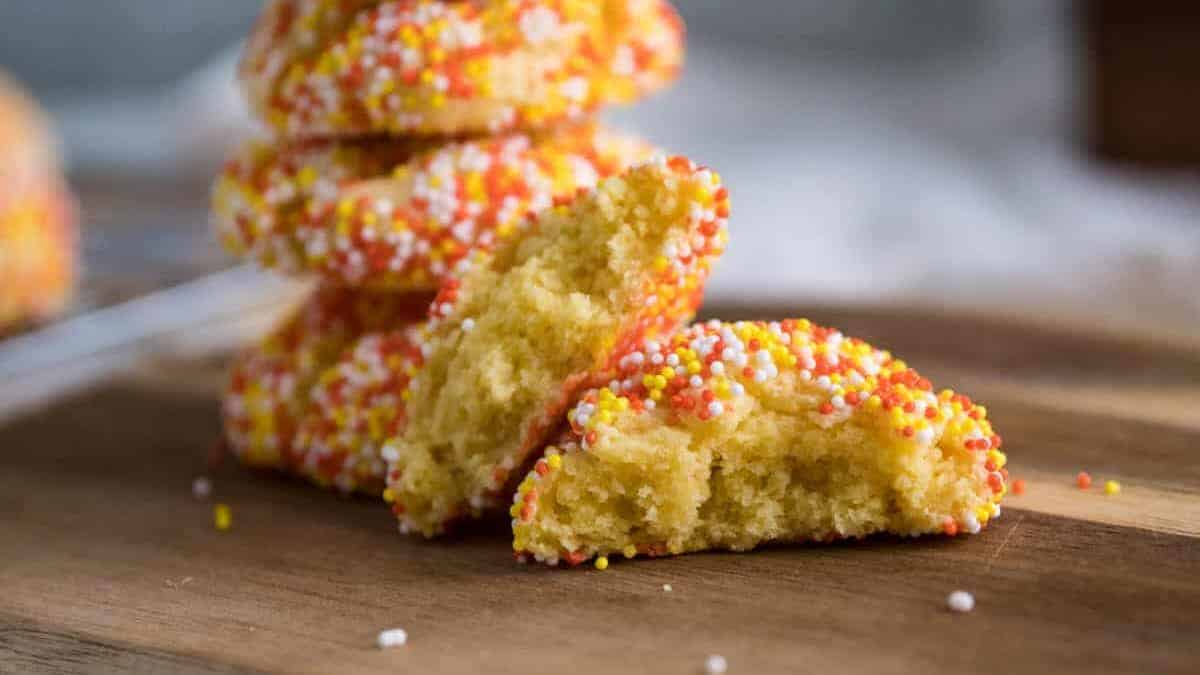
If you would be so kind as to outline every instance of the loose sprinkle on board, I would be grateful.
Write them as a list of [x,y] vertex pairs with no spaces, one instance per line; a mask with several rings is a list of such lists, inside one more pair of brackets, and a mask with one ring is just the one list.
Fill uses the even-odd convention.
[[726,673],[728,668],[727,660],[722,655],[709,655],[705,662],[705,672],[709,675],[720,675]]
[[974,609],[975,603],[975,598],[970,592],[959,590],[949,594],[947,598],[947,607],[952,611],[959,613],[965,613],[970,612]]
[[377,637],[377,644],[380,649],[385,649],[403,646],[407,643],[408,636],[406,630],[399,628],[395,628],[381,631]]
[[671,584],[663,584],[661,589],[665,592],[672,592],[673,588]]
[[201,476],[194,479],[192,486],[192,494],[195,499],[201,501],[207,500],[211,496],[212,490],[212,485],[211,480],[203,476]]
[[1119,482],[1114,480],[1107,480],[1104,486],[1105,495],[1112,496],[1119,494],[1121,490],[1121,486]]
[[1024,479],[1017,479],[1012,482],[1011,490],[1012,494],[1019,496],[1025,493],[1026,484]]
[[1090,488],[1092,483],[1092,477],[1085,471],[1081,471],[1076,478],[1076,484],[1080,490],[1086,490]]
[[223,532],[228,531],[232,525],[232,510],[227,504],[217,504],[214,508],[214,525],[217,530]]

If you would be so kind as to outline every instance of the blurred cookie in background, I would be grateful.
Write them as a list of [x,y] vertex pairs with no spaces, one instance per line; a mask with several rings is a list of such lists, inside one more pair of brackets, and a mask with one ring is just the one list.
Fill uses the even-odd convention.
[[78,273],[78,242],[75,205],[60,171],[54,140],[44,114],[15,82],[0,72],[0,334],[50,319],[63,311],[70,301]]

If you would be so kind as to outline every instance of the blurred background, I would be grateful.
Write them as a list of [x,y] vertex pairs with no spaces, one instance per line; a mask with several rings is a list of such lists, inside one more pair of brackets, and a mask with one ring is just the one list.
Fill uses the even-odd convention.
[[[772,0],[677,0],[689,27],[689,63],[681,83],[666,94],[608,116],[618,124],[719,169],[733,193],[732,245],[711,286],[710,303],[718,308],[748,303],[914,305],[938,311],[990,312],[1177,337],[1200,334],[1200,124],[1200,4],[1183,1],[922,0],[907,2]],[[259,2],[41,0],[0,4],[0,64],[29,86],[56,118],[74,186],[82,202],[87,279],[77,315],[211,275],[234,264],[218,251],[206,226],[208,185],[228,146],[252,130],[232,79],[239,44],[259,11]],[[252,287],[240,280],[224,294],[214,285],[187,312],[216,312]],[[92,337],[103,337],[113,324],[94,323]]]

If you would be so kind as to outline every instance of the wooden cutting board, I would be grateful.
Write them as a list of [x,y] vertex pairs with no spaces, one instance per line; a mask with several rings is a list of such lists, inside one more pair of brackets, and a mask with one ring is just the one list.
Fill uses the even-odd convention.
[[[1007,499],[1003,517],[979,537],[904,541],[887,538],[825,546],[776,547],[750,554],[709,554],[613,564],[607,572],[518,566],[510,557],[506,527],[480,528],[449,541],[429,543],[399,536],[386,509],[367,499],[343,499],[280,477],[248,473],[227,462],[213,472],[214,499],[233,508],[233,528],[222,534],[212,524],[213,503],[194,500],[190,489],[218,432],[215,400],[223,359],[152,357],[127,376],[0,428],[0,672],[293,672],[700,673],[708,654],[724,655],[730,672],[911,673],[1200,673],[1200,349],[1127,339],[1082,336],[1016,322],[868,310],[842,311],[809,307],[803,314],[894,348],[936,380],[986,402],[1007,444],[1013,477],[1027,480],[1027,494]],[[945,595],[958,588],[973,592],[978,604],[970,615],[947,612]],[[406,628],[409,645],[384,652],[373,647],[379,629]],[[1098,485],[1085,493],[1073,486],[1078,471],[1089,470]],[[1099,487],[1107,478],[1121,481],[1121,494],[1107,497]],[[724,312],[766,317],[767,309]]]

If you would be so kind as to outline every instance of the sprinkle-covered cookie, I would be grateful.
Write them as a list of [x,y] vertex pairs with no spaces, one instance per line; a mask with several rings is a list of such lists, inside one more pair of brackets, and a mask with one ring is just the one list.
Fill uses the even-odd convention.
[[887,532],[902,535],[976,533],[999,514],[1007,478],[1001,438],[993,431],[984,407],[950,390],[935,392],[931,383],[901,360],[862,341],[803,319],[778,322],[703,323],[664,338],[645,340],[618,353],[610,383],[584,393],[567,415],[568,430],[535,465],[516,491],[511,509],[516,553],[547,563],[578,563],[600,555],[607,567],[607,556],[665,555],[710,549],[746,550],[770,541],[822,541]]
[[473,246],[486,248],[515,232],[528,214],[547,208],[652,155],[652,146],[587,123],[534,136],[517,134],[435,146],[425,143],[386,140],[288,145],[250,143],[229,160],[214,189],[214,224],[225,247],[235,254],[251,256],[265,265],[295,273],[315,272],[334,283],[388,290],[436,289]]
[[367,334],[401,329],[421,322],[428,306],[428,296],[366,292],[334,287],[321,287],[289,318],[259,344],[239,355],[234,362],[222,406],[226,435],[234,454],[245,464],[257,467],[294,470],[301,462],[294,448],[295,433],[308,408],[310,391],[322,373],[337,362],[342,353],[359,338]]
[[432,319],[421,348],[425,363],[411,382],[406,431],[382,450],[390,465],[385,499],[391,502],[403,528],[435,536],[452,519],[481,515],[512,487],[509,479],[523,475],[526,458],[544,442],[579,389],[588,386],[592,374],[610,369],[610,354],[658,335],[669,335],[696,312],[712,263],[725,248],[729,199],[716,174],[678,157],[653,161],[606,180],[568,205],[541,212],[524,236],[508,241],[489,254],[480,254],[459,279],[448,281],[433,304]]
[[382,491],[387,468],[381,453],[384,442],[404,431],[410,381],[422,363],[420,326],[414,325],[401,330],[363,336],[344,354],[337,364],[326,370],[310,393],[305,415],[301,421],[294,445],[297,470],[322,485],[331,485],[343,492],[357,491],[377,495]]
[[37,106],[12,82],[0,73],[0,332],[17,325],[42,321],[60,313],[70,301],[77,275],[78,250],[75,205],[59,173],[50,133]]
[[269,5],[248,44],[240,72],[249,99],[261,117],[280,134],[295,138],[374,135],[461,135],[541,128],[562,120],[579,118],[603,105],[631,102],[675,80],[683,60],[683,25],[666,0],[371,0],[276,0]]

